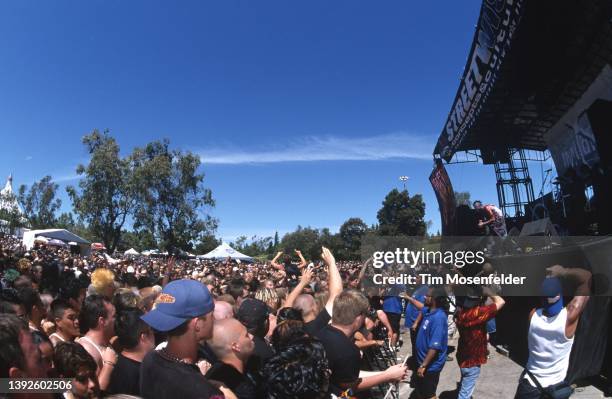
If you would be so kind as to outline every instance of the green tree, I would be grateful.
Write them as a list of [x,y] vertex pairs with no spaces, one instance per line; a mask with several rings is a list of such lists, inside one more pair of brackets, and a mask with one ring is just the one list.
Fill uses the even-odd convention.
[[342,257],[347,260],[356,260],[360,258],[361,240],[364,234],[368,231],[368,227],[361,218],[350,218],[343,223],[339,230],[339,237],[341,241],[342,249]]
[[199,172],[201,161],[197,155],[177,150],[170,150],[168,140],[150,142],[146,147],[135,149],[131,157],[135,165],[135,183],[138,202],[133,225],[138,229],[144,228],[152,232],[159,246],[169,251],[176,249],[191,251],[194,245],[204,237],[215,232],[218,221],[206,213],[215,205],[211,190],[203,186],[205,174]]
[[221,240],[217,239],[213,234],[208,234],[201,237],[195,246],[194,250],[196,254],[205,254],[211,251],[221,244]]
[[57,219],[56,224],[57,228],[65,229],[68,230],[72,230],[75,225],[76,224],[73,216],[72,213],[68,212],[63,212]]
[[379,224],[379,233],[382,235],[395,236],[399,235],[422,236],[426,234],[426,224],[424,220],[425,210],[425,204],[420,194],[410,197],[407,190],[400,191],[393,189],[385,198],[382,204],[382,208],[377,212],[377,217]]
[[55,227],[57,220],[56,213],[61,206],[61,200],[55,197],[59,186],[53,182],[51,176],[45,176],[39,181],[35,183],[29,188],[25,185],[20,185],[18,199],[23,208],[24,215],[33,229],[41,229]]
[[318,246],[320,241],[319,238],[319,230],[309,227],[298,226],[295,231],[285,234],[281,240],[280,247],[286,255],[294,256],[294,250],[297,249],[301,250],[304,256],[308,259],[320,259],[321,248]]
[[118,245],[117,250],[124,251],[128,249],[133,248],[140,252],[144,251],[144,250],[157,248],[157,244],[153,236],[149,231],[143,230],[137,230],[133,231],[123,231],[120,242]]
[[268,254],[269,248],[272,243],[272,237],[261,237],[254,235],[249,239],[245,236],[241,236],[237,238],[234,242],[230,244],[233,248],[247,255],[255,257]]
[[69,213],[62,213],[57,219],[55,227],[65,229],[70,231],[85,239],[89,240],[93,242],[100,241],[100,238],[91,232],[88,227],[81,221],[75,221],[74,217],[72,213],[68,212]]
[[67,191],[72,201],[74,210],[80,219],[86,223],[93,234],[101,239],[110,252],[114,251],[121,238],[122,229],[128,217],[134,209],[134,200],[132,178],[132,167],[130,158],[124,158],[120,156],[120,147],[114,138],[106,130],[103,134],[96,130],[84,137],[82,141],[85,146],[90,157],[89,164],[77,166],[77,173],[81,178],[78,184],[78,189],[72,186],[67,187]]

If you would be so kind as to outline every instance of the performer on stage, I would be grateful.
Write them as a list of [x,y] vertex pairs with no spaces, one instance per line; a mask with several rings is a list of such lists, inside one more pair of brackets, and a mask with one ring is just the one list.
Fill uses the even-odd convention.
[[500,237],[504,237],[507,235],[507,231],[503,212],[497,207],[491,204],[483,205],[482,202],[477,200],[473,202],[474,209],[478,211],[480,220],[478,223],[478,227],[482,229],[486,226],[490,226],[491,235],[496,235]]

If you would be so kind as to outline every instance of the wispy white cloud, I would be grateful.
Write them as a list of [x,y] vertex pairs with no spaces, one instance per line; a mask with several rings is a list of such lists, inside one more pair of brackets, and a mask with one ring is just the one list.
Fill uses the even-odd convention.
[[198,151],[203,163],[210,164],[246,164],[292,162],[337,161],[370,161],[396,159],[409,159],[432,160],[431,152],[436,141],[434,137],[421,134],[400,133],[364,137],[312,136],[296,140],[292,140],[283,145],[276,145],[266,149],[230,146],[214,148]]
[[29,161],[33,159],[34,158],[30,155],[26,156],[24,159],[25,161]]
[[55,178],[53,178],[53,181],[57,183],[64,183],[72,181],[79,179],[79,175],[75,174],[68,174],[59,176]]

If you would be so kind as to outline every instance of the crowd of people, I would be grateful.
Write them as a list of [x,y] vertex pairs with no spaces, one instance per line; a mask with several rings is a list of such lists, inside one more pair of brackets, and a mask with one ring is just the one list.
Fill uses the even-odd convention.
[[[456,357],[461,371],[458,398],[470,398],[486,358],[491,321],[504,305],[504,301],[493,289],[476,287],[461,299],[452,295],[452,287],[396,286],[381,289],[363,286],[365,268],[358,262],[337,262],[330,251],[322,247],[321,260],[307,261],[298,249],[293,254],[278,253],[271,262],[244,263],[228,259],[215,261],[166,258],[127,257],[114,262],[96,251],[84,257],[64,248],[37,244],[28,251],[15,236],[0,236],[0,295],[0,378],[68,378],[72,385],[62,396],[77,398],[105,397],[184,398],[296,398],[368,397],[372,388],[401,381],[411,384],[420,399],[435,398],[441,371],[448,360],[448,340],[458,329],[459,339]],[[516,390],[519,398],[537,398],[542,389],[562,389],[577,322],[586,303],[590,275],[582,269],[566,269],[555,265],[543,287],[543,306],[531,313],[529,335],[530,360]],[[401,362],[382,370],[364,371],[361,356],[367,348],[389,346],[394,350],[401,343],[401,317],[410,335],[413,355],[407,365]],[[574,280],[582,292],[565,307],[558,278]],[[377,329],[385,334],[384,340],[372,332]]]

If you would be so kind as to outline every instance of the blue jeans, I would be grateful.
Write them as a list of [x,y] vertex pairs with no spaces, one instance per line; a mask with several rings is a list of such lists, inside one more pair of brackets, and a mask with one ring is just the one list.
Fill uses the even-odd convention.
[[473,392],[475,388],[476,382],[480,374],[481,368],[480,366],[473,366],[475,367],[463,368],[460,369],[461,373],[461,378],[460,387],[457,399],[470,399]]

